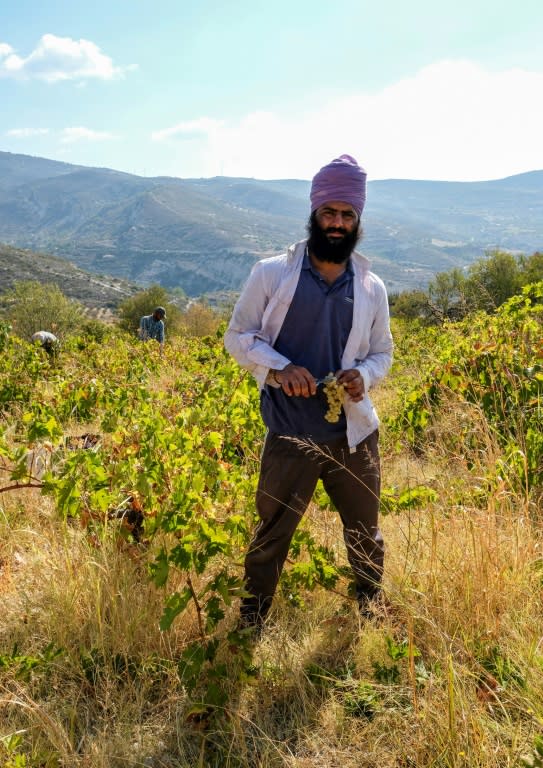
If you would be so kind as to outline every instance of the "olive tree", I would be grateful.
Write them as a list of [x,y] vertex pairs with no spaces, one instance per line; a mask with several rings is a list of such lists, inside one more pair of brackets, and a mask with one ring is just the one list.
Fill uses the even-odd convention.
[[1,300],[5,315],[12,326],[15,333],[22,338],[29,340],[35,332],[43,330],[52,332],[61,340],[67,336],[78,332],[81,328],[84,321],[85,311],[83,305],[66,297],[55,284],[44,284],[34,281],[20,281],[15,283],[11,290],[2,295]]
[[465,292],[466,281],[461,269],[455,268],[448,272],[444,272],[436,274],[433,280],[429,283],[428,292],[430,310],[436,321],[443,322],[446,320],[456,320],[464,317],[467,311]]
[[543,252],[537,251],[529,256],[521,256],[519,261],[521,273],[520,274],[521,280],[523,285],[536,282],[543,281]]
[[466,291],[471,308],[491,311],[497,308],[512,296],[519,292],[522,283],[518,260],[512,253],[496,250],[488,253],[485,259],[478,260],[469,269],[469,273],[466,283]]
[[428,294],[419,289],[417,290],[405,291],[398,294],[390,294],[389,299],[390,311],[392,316],[409,320],[420,320],[423,324],[435,322],[435,318],[432,312],[429,300]]

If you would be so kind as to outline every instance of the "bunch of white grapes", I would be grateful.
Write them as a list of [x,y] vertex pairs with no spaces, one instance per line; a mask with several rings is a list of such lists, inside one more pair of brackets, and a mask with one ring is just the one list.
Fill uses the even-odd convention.
[[330,373],[325,377],[323,389],[328,402],[328,409],[325,415],[325,419],[330,423],[334,423],[338,422],[344,398],[344,388],[337,380],[333,373]]

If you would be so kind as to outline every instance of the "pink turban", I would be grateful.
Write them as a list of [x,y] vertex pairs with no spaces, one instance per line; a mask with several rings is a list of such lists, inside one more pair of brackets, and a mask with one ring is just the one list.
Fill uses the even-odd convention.
[[351,155],[343,154],[320,169],[313,179],[310,193],[311,213],[327,202],[334,201],[339,201],[350,204],[360,216],[364,207],[366,195],[366,171],[358,165],[357,161]]

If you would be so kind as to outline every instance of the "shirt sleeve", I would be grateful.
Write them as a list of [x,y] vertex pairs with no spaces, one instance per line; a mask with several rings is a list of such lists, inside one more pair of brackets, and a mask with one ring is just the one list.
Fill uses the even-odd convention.
[[363,377],[366,391],[377,384],[387,373],[391,367],[393,355],[393,341],[390,326],[389,308],[386,290],[383,286],[379,296],[370,335],[370,345],[369,350],[363,361],[357,361],[355,366],[360,372]]
[[232,316],[224,338],[225,347],[241,366],[250,371],[261,385],[265,382],[270,369],[283,369],[290,361],[273,348],[273,340],[263,326],[264,317],[270,297],[265,278],[263,264],[259,261],[253,268],[245,286],[234,308]]

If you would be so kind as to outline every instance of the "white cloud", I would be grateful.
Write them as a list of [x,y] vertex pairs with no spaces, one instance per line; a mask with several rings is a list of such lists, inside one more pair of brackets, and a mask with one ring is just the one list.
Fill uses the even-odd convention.
[[67,37],[59,37],[52,34],[44,34],[36,47],[26,58],[19,56],[7,43],[0,43],[0,76],[22,79],[39,79],[50,83],[69,80],[83,80],[91,78],[106,80],[122,77],[127,68],[115,66],[111,58],[103,53],[95,43],[84,39],[77,40]]
[[11,129],[5,132],[5,136],[16,138],[26,138],[38,136],[48,134],[48,129],[42,128],[18,128],[14,129]]
[[68,127],[62,130],[60,134],[60,139],[63,144],[67,144],[82,141],[106,141],[118,139],[118,136],[110,132],[93,130],[82,126],[76,126],[74,127]]
[[158,142],[162,142],[174,140],[183,140],[181,141],[207,139],[220,131],[223,126],[223,121],[219,121],[208,118],[201,118],[195,120],[180,122],[172,127],[155,131],[151,135],[151,140]]
[[265,178],[311,178],[317,169],[334,157],[346,152],[355,156],[367,169],[369,179],[397,177],[454,180],[492,179],[534,169],[543,169],[543,143],[540,136],[543,119],[543,73],[515,69],[493,72],[467,61],[443,61],[428,66],[412,77],[401,80],[377,92],[361,91],[331,103],[329,98],[310,114],[259,112],[245,115],[236,122],[227,123],[203,117],[152,134],[155,140],[199,135],[200,141],[184,148],[183,142],[177,144],[176,159],[180,169],[171,168],[169,172],[181,175],[226,175]]

